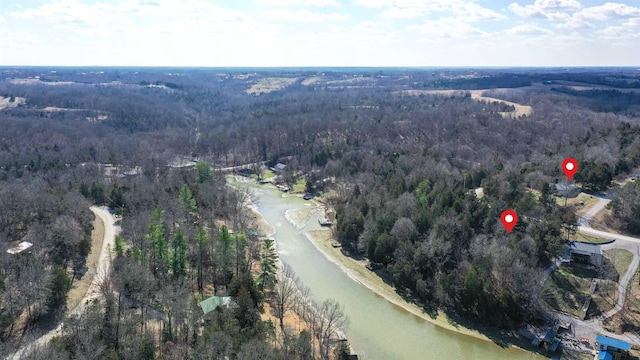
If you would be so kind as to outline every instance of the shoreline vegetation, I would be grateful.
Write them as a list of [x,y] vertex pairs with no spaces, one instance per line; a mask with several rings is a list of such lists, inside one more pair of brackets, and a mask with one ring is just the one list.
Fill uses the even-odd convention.
[[[327,259],[335,264],[353,280],[361,284],[375,294],[382,297],[390,303],[405,311],[442,329],[478,339],[492,342],[499,346],[511,348],[515,350],[534,354],[538,353],[512,343],[515,339],[506,334],[495,330],[490,331],[491,337],[478,330],[458,323],[439,310],[435,318],[424,312],[422,308],[415,304],[407,301],[400,296],[391,285],[386,284],[382,278],[366,268],[366,262],[343,255],[340,248],[334,248],[331,243],[335,241],[331,230],[314,230],[305,232],[306,237]],[[252,202],[248,207],[252,214],[259,233],[263,236],[273,238],[276,231],[275,227],[266,221],[258,209],[257,205]],[[304,220],[301,224],[293,222],[291,216],[286,216],[287,220],[297,227],[302,228],[315,210],[322,205],[312,200],[313,206],[306,210],[310,212],[309,216],[303,216]],[[274,239],[275,243],[277,248],[277,239]],[[292,214],[289,210],[287,215]]]
[[342,254],[341,250],[332,246],[334,239],[330,230],[318,230],[304,233],[307,238],[327,259],[335,264],[352,279],[395,306],[417,317],[443,329],[481,340],[492,342],[499,346],[506,347],[525,352],[536,353],[511,343],[514,339],[505,334],[498,331],[492,331],[491,337],[476,329],[458,323],[439,310],[435,318],[425,312],[422,308],[415,304],[407,301],[398,294],[393,286],[386,284],[382,278],[366,268],[366,262]]

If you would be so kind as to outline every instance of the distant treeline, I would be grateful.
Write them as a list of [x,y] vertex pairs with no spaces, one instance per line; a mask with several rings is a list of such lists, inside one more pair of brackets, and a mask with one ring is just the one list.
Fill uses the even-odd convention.
[[635,116],[640,115],[640,92],[625,92],[613,89],[611,90],[594,89],[590,90],[576,90],[569,87],[553,87],[552,90],[558,92],[571,95],[577,97],[583,106],[588,108],[596,112],[609,112]]

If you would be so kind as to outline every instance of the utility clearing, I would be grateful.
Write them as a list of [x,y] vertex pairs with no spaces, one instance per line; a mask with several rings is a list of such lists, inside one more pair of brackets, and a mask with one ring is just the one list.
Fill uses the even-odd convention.
[[[483,93],[488,90],[406,90],[399,93],[403,94],[415,96],[423,94],[456,96],[463,95],[467,93],[471,93],[471,98],[477,101],[481,101],[491,103],[495,102],[504,104],[509,106],[513,106],[515,110],[511,112],[500,112],[500,115],[505,118],[518,118],[522,116],[530,116],[533,110],[531,106],[516,103],[496,98],[483,96]],[[507,90],[505,89],[491,89],[494,90]]]

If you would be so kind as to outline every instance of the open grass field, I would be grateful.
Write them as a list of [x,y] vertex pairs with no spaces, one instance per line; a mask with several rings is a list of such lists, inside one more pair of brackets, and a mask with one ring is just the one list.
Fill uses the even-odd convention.
[[299,193],[304,192],[306,187],[306,179],[303,177],[299,177],[301,178],[298,178],[292,188],[292,192]]
[[598,244],[607,243],[611,241],[610,239],[587,235],[580,233],[575,233],[577,234],[570,235],[569,238],[572,241],[578,241],[582,242]]
[[321,80],[321,77],[315,76],[314,77],[310,77],[305,79],[301,82],[302,85],[307,86],[308,86]]
[[267,77],[259,80],[246,90],[246,93],[252,95],[259,95],[264,93],[268,93],[286,88],[296,82],[297,78],[287,78],[271,77]]
[[489,102],[497,102],[512,106],[516,109],[512,112],[500,112],[501,116],[509,118],[518,118],[522,116],[527,116],[531,115],[533,108],[530,106],[516,103],[495,98],[482,96],[482,90],[475,90],[471,91],[472,99],[480,101]]
[[[590,210],[592,206],[598,202],[598,198],[583,192],[580,192],[577,197],[573,198],[567,198],[560,196],[554,196],[556,203],[561,206],[570,206],[575,207],[577,216],[582,216]],[[533,195],[534,195],[537,200],[540,196],[540,191],[535,189],[528,188],[527,191]]]
[[12,99],[9,97],[1,97],[0,95],[0,110],[2,110],[8,108],[12,108],[16,107],[21,104],[25,104],[26,102],[26,98],[22,97],[16,97],[15,96],[14,101],[9,101]]
[[402,94],[413,95],[427,94],[446,95],[455,96],[459,94],[462,95],[468,92],[471,94],[471,98],[478,101],[489,102],[496,102],[512,106],[516,109],[512,112],[500,112],[500,116],[507,118],[518,118],[522,116],[530,116],[533,110],[531,106],[520,104],[496,98],[483,96],[484,90],[407,90],[401,92]]
[[[576,213],[579,215],[586,213],[594,204],[598,202],[598,199],[588,194],[581,192],[577,197],[573,198],[567,198],[566,201],[567,206],[576,206]],[[555,200],[559,205],[564,206],[565,204],[565,198],[560,196],[555,196]]]
[[611,249],[604,251],[604,257],[610,261],[618,274],[619,278],[622,278],[631,264],[633,258],[633,254],[629,251],[624,249]]

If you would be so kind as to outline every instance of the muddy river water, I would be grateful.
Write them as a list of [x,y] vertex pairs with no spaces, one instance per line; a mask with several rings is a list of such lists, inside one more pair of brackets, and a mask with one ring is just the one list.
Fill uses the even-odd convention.
[[265,220],[275,228],[275,238],[280,259],[285,263],[290,265],[306,286],[311,289],[313,298],[319,302],[329,298],[334,298],[342,304],[350,322],[345,332],[353,349],[365,360],[460,359],[542,359],[546,357],[512,348],[503,348],[492,342],[457,333],[437,326],[414,315],[390,303],[350,277],[313,245],[305,235],[307,231],[321,229],[318,220],[322,215],[313,204],[298,197],[283,197],[283,193],[269,185],[260,185],[252,183],[239,183],[234,181],[233,186],[250,190],[252,199]]

